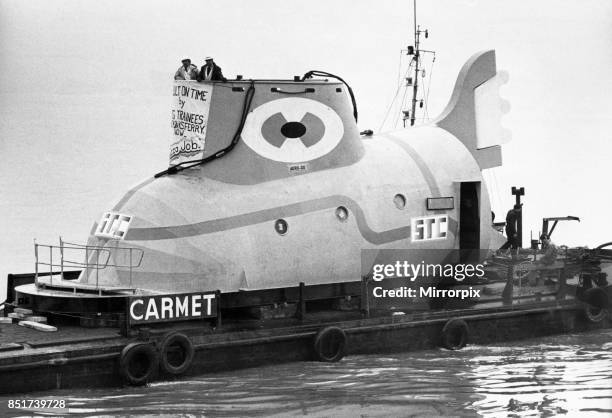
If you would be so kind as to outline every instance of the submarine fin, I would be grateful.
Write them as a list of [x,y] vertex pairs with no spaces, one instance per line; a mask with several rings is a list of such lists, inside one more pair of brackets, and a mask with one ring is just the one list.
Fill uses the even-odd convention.
[[481,170],[502,165],[501,144],[508,142],[511,136],[510,132],[501,126],[501,116],[509,111],[510,106],[507,101],[500,98],[499,93],[500,86],[508,81],[508,74],[504,72],[497,73],[496,66],[495,50],[488,50],[473,55],[462,68],[458,76],[450,101],[440,116],[433,123],[451,133],[464,143],[478,163]]

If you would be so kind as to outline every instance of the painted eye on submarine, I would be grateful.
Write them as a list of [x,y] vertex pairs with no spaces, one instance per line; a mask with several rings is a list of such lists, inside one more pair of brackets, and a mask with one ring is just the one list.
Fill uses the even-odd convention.
[[[306,132],[306,126],[300,122],[288,122],[284,123],[280,130],[281,134],[287,138],[299,138],[303,137]],[[281,115],[282,118],[282,114]]]
[[282,148],[286,141],[293,139],[297,139],[307,148],[312,147],[324,137],[325,127],[320,118],[310,113],[306,113],[300,121],[287,121],[282,113],[278,112],[267,119],[263,124],[261,130],[262,137],[269,143],[278,148]]
[[340,142],[344,134],[344,127],[341,119],[335,111],[322,103],[315,100],[302,98],[284,98],[265,103],[256,108],[248,115],[242,134],[242,138],[245,144],[260,156],[276,161],[291,163],[304,162],[319,158],[331,152]]

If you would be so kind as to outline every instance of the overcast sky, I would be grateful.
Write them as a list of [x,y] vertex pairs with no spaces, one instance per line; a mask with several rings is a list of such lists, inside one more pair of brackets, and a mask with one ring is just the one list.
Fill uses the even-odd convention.
[[[166,162],[171,77],[185,55],[201,66],[204,56],[212,54],[229,78],[241,73],[246,78],[288,78],[316,68],[343,76],[353,87],[359,104],[361,129],[378,129],[396,89],[400,49],[412,43],[412,1],[280,1],[114,1],[0,0],[0,152],[9,165],[2,164],[0,218],[19,229],[8,229],[0,243],[14,251],[22,251],[12,238],[30,243],[32,238],[69,225],[53,218],[67,212],[86,237],[90,225],[130,184],[149,175]],[[610,176],[612,104],[612,2],[608,0],[566,1],[435,0],[418,2],[418,23],[431,31],[422,46],[438,53],[434,68],[426,67],[432,77],[429,98],[429,116],[437,116],[448,100],[460,67],[475,51],[497,49],[498,68],[508,70],[511,80],[500,91],[511,104],[511,111],[502,121],[512,132],[513,141],[504,147],[504,167],[490,174],[494,208],[502,219],[511,202],[510,185],[525,186],[526,231],[539,229],[541,216],[578,215],[584,219],[583,224],[559,227],[556,241],[573,245],[595,245],[612,240],[609,218],[612,199],[608,182]],[[118,159],[111,169],[97,158],[66,149],[70,137],[79,146],[111,153],[117,138],[121,138],[121,149],[131,159]],[[113,186],[101,190],[74,179],[82,176],[99,179],[105,172]],[[42,224],[40,210],[47,205],[46,221]],[[49,97],[51,110],[38,109]],[[57,122],[70,117],[75,127]],[[120,132],[128,125],[131,133],[123,138]],[[67,202],[59,207],[50,198]],[[78,175],[67,167],[79,167]],[[23,214],[15,223],[15,212]]]

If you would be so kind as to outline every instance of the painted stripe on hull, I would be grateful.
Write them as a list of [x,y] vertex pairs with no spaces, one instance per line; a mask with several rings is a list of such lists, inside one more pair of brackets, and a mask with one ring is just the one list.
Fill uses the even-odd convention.
[[[356,218],[356,222],[360,233],[365,240],[374,245],[379,245],[410,238],[410,225],[379,232],[372,230],[365,219],[365,214],[357,202],[345,196],[335,195],[327,197],[239,215],[191,224],[165,227],[143,228],[130,228],[125,238],[129,241],[143,241],[179,238],[202,235],[229,230],[266,222],[271,222],[277,219],[296,216],[321,210],[335,208],[339,206],[346,206]],[[450,231],[456,231],[457,223],[452,217],[449,221],[449,227]]]
[[381,232],[376,232],[369,227],[362,209],[355,201],[345,196],[333,195],[324,198],[311,200],[230,217],[211,220],[193,224],[165,227],[143,228],[131,228],[128,232],[125,239],[134,241],[143,240],[156,240],[178,238],[201,235],[239,228],[283,218],[296,216],[321,210],[335,208],[339,206],[346,206],[355,217],[360,232],[364,239],[373,244],[381,244],[405,239],[410,237],[410,225]]

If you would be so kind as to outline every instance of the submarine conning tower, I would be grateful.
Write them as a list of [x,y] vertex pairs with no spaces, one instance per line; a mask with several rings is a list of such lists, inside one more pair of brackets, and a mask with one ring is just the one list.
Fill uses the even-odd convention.
[[[185,174],[204,177],[230,184],[254,184],[303,173],[341,167],[355,163],[362,157],[364,152],[356,122],[356,113],[345,84],[335,81],[306,79],[299,81],[297,76],[294,80],[231,80],[227,82],[210,82],[176,81],[174,87],[173,127],[176,141],[171,145],[170,166],[186,162],[210,159],[197,170],[186,170]],[[236,137],[235,147],[230,145]],[[213,158],[218,153],[221,158]]]

